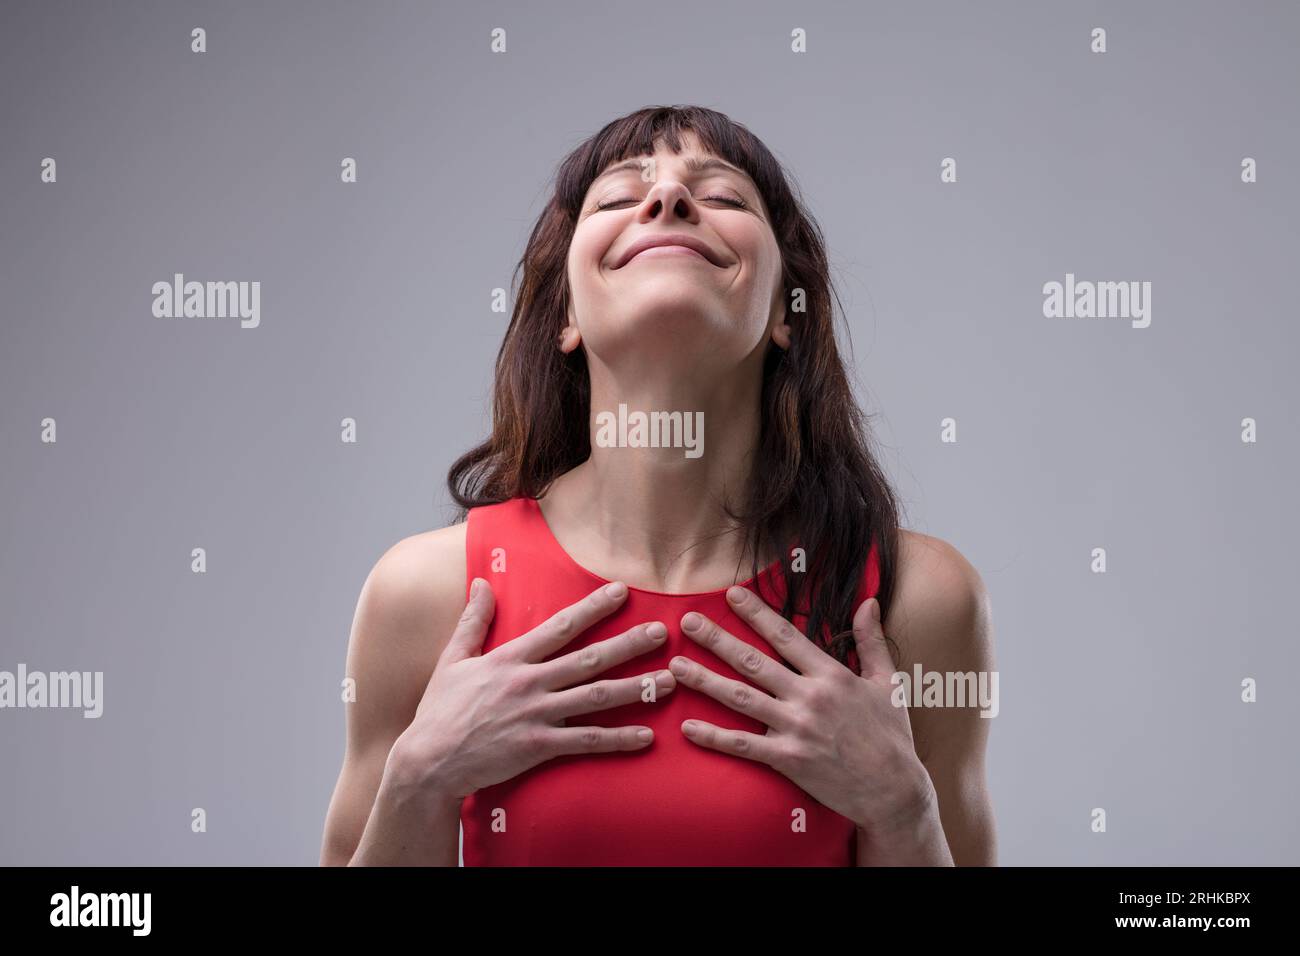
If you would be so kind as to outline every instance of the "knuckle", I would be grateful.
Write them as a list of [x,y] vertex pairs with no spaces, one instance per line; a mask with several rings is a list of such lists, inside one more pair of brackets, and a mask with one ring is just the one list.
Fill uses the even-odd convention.
[[741,734],[730,734],[727,741],[728,749],[735,753],[740,754],[748,753],[751,748],[748,738]]
[[835,670],[831,676],[832,687],[834,696],[838,699],[842,699],[844,694],[851,692],[860,679],[853,671],[846,667]]
[[788,718],[787,722],[790,734],[798,739],[807,736],[813,729],[812,720],[801,711],[797,711]]
[[529,701],[522,703],[515,708],[513,713],[517,721],[527,726],[534,726],[545,723],[547,718],[550,707],[547,702],[534,698]]
[[797,749],[790,746],[778,746],[773,748],[770,762],[773,768],[784,774],[798,773],[801,766],[797,756]]
[[578,652],[577,661],[582,668],[589,670],[595,670],[599,669],[602,659],[602,655],[601,651],[597,645],[589,645]]
[[520,697],[528,695],[533,687],[532,679],[525,668],[511,668],[502,679],[501,686],[504,694],[511,697]]
[[561,611],[552,620],[552,625],[555,631],[558,636],[568,636],[572,634],[574,626],[573,616],[568,611]]
[[833,707],[833,703],[836,696],[831,689],[818,683],[807,692],[808,709],[815,713],[822,713]]
[[579,738],[579,742],[584,749],[593,750],[599,746],[601,739],[601,732],[599,728],[595,727],[586,727],[582,729]]
[[753,693],[752,688],[745,684],[740,683],[733,688],[731,696],[733,704],[737,709],[744,710],[748,710],[753,700]]
[[763,668],[765,655],[756,648],[751,647],[740,654],[739,662],[743,670],[751,674],[757,674]]
[[587,689],[587,696],[589,704],[600,706],[605,704],[611,700],[612,692],[609,682],[601,681],[589,685]]
[[520,731],[517,739],[524,752],[529,753],[544,749],[547,741],[540,727],[528,726]]

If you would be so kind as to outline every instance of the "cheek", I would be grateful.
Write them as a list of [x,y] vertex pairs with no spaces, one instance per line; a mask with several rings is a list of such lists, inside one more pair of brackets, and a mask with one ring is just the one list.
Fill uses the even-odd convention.
[[599,276],[603,254],[608,247],[608,242],[595,230],[585,230],[579,229],[574,235],[571,241],[567,258],[566,266],[570,287],[575,295],[580,295],[584,290],[588,290]]
[[773,296],[779,294],[782,281],[782,262],[780,252],[773,237],[769,235],[751,237],[742,256],[749,267],[745,279],[746,296],[754,306],[766,309]]

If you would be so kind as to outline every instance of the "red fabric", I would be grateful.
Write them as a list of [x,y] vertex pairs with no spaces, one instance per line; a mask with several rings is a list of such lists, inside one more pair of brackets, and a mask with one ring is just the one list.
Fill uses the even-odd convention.
[[[821,804],[783,775],[759,762],[707,749],[687,739],[679,729],[683,719],[696,718],[724,727],[764,734],[767,727],[682,684],[653,703],[639,702],[569,718],[568,725],[646,725],[655,731],[655,741],[639,751],[560,756],[544,762],[516,777],[470,795],[462,804],[465,866],[697,866],[853,866],[855,861],[855,825]],[[484,652],[523,634],[606,582],[577,564],[554,538],[535,499],[519,498],[469,511],[467,534],[467,583],[480,576],[492,584],[497,609],[484,644]],[[729,632],[775,658],[772,647],[730,610],[723,591],[675,596],[631,587],[623,606],[552,655],[558,657],[647,621],[661,620],[670,632],[664,646],[606,670],[595,679],[629,677],[666,668],[671,657],[681,654],[731,679],[746,679],[680,631],[681,616],[693,609],[720,623]],[[774,603],[780,579],[775,564],[744,585]],[[879,580],[878,555],[873,543],[855,606],[876,593]],[[493,832],[493,819],[504,820],[505,832]]]

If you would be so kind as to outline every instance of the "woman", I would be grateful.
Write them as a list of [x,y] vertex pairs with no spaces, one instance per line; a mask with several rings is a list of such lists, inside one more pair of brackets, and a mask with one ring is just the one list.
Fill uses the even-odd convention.
[[829,275],[821,236],[766,147],[746,129],[711,109],[645,108],[611,123],[567,157],[521,261],[515,308],[497,363],[492,435],[453,465],[448,483],[467,520],[400,541],[377,562],[360,593],[346,671],[356,682],[344,764],[326,819],[322,864],[457,864],[460,823],[466,865],[885,865],[985,865],[994,863],[993,821],[983,773],[987,724],[973,707],[899,707],[894,671],[987,672],[992,666],[988,601],[979,575],[955,549],[938,539],[899,529],[895,499],[867,443],[834,337]]

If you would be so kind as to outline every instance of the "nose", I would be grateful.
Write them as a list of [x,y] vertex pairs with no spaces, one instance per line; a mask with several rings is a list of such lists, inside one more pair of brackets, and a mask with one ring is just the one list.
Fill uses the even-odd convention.
[[697,222],[699,217],[698,207],[688,189],[680,182],[670,179],[660,179],[651,187],[638,211],[638,221],[646,223],[658,220],[665,222],[680,220],[688,222]]

